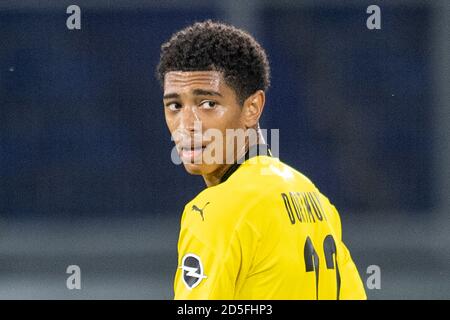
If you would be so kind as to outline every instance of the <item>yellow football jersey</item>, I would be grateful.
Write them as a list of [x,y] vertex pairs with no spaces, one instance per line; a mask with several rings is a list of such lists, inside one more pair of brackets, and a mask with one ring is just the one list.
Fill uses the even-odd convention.
[[357,270],[348,250],[342,241],[340,218],[334,206],[323,196],[309,179],[277,158],[258,155],[247,160],[240,165],[220,184],[205,189],[194,199],[186,205],[182,217],[178,248],[179,261],[174,283],[175,299],[366,299],[364,288]]

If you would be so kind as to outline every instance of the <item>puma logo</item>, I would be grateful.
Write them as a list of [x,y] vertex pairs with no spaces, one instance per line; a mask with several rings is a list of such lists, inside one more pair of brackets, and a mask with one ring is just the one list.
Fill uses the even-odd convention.
[[201,209],[199,208],[195,205],[193,205],[191,210],[196,211],[198,211],[200,214],[202,218],[202,221],[204,221],[204,218],[203,211],[205,208],[210,202],[207,202]]

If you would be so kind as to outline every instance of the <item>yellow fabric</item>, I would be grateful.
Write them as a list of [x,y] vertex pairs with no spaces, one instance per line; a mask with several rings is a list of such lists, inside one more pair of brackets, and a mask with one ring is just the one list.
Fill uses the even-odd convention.
[[[268,156],[257,156],[246,161],[223,183],[206,189],[184,207],[178,246],[178,267],[174,281],[175,299],[362,299],[366,299],[364,288],[357,270],[348,250],[342,241],[340,218],[336,209],[318,190],[308,178],[279,160]],[[183,257],[194,256],[200,260],[201,268],[196,264],[183,266]],[[195,282],[195,286],[189,287],[185,280]],[[332,250],[334,241],[336,250]]]

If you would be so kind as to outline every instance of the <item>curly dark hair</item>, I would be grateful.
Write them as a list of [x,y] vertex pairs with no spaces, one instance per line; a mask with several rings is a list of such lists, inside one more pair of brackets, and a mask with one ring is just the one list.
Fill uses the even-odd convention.
[[217,71],[221,72],[225,81],[235,92],[241,106],[246,98],[258,90],[267,90],[270,84],[270,71],[268,59],[264,50],[256,40],[246,32],[233,26],[218,22],[207,20],[203,22],[198,22],[173,34],[169,41],[161,46],[160,62],[157,67],[157,77],[163,87],[165,73],[172,71]]

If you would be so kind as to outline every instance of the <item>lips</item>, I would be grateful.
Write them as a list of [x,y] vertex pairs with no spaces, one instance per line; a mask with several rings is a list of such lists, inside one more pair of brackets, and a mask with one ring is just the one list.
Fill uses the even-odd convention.
[[186,161],[191,162],[199,158],[203,152],[207,145],[196,146],[190,145],[185,145],[180,147],[179,152],[181,158]]

